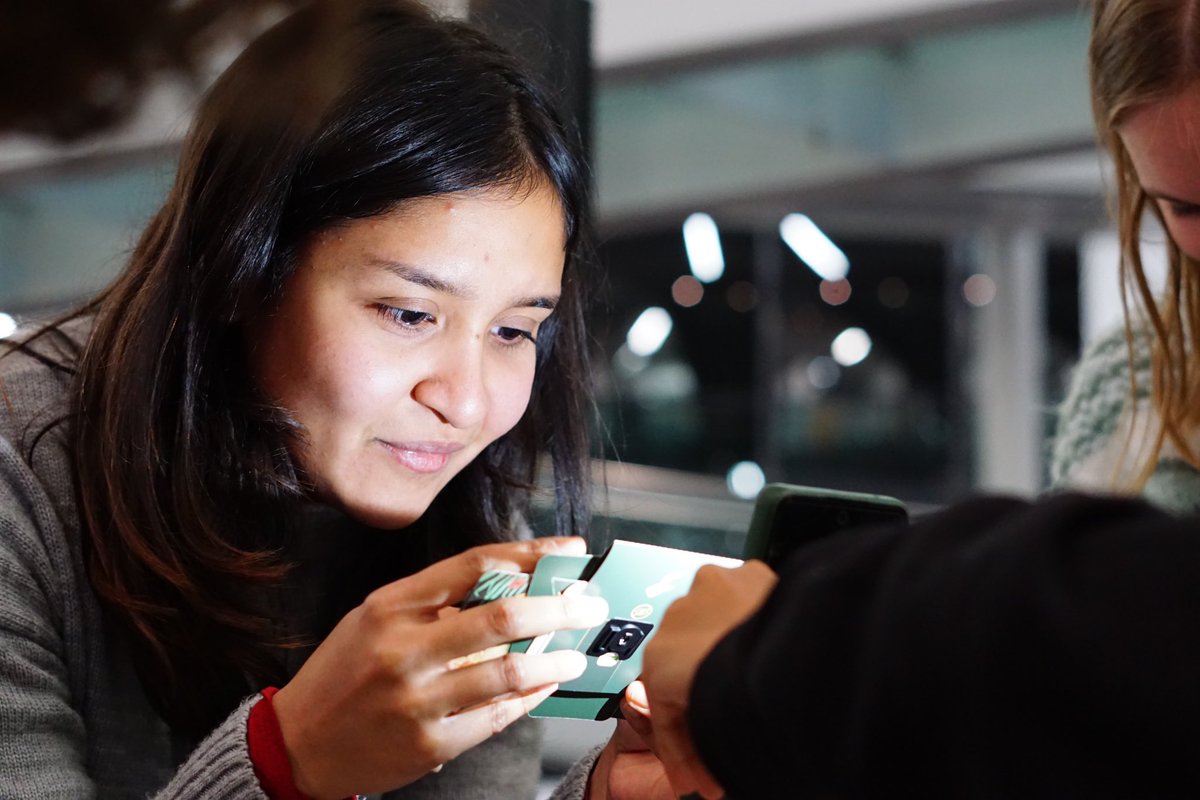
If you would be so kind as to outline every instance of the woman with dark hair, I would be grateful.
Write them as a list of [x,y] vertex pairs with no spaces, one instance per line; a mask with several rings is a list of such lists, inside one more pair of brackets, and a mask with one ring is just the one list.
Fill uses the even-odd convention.
[[[313,2],[257,39],[209,90],[185,143],[174,186],[116,281],[83,309],[25,339],[0,361],[0,794],[9,797],[337,797],[402,788],[402,797],[530,796],[538,778],[538,731],[524,713],[584,667],[576,653],[462,659],[510,640],[602,621],[603,601],[520,597],[458,612],[455,606],[487,568],[527,570],[546,552],[581,552],[588,518],[588,377],[584,326],[585,183],[569,137],[543,95],[506,53],[464,24],[434,18],[414,2]],[[520,537],[541,454],[550,460],[559,538]],[[590,771],[587,762],[559,792],[581,797]]]

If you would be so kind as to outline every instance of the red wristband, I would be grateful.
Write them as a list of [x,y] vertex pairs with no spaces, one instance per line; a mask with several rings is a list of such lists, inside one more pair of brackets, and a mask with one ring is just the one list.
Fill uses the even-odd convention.
[[261,787],[270,800],[311,800],[296,787],[294,777],[279,724],[273,708],[272,697],[279,690],[275,687],[267,687],[261,691],[262,699],[252,707],[248,718],[247,739],[250,760]]

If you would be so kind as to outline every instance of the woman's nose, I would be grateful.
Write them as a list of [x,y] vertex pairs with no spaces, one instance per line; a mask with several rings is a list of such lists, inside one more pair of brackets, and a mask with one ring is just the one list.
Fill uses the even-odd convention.
[[456,428],[469,428],[479,424],[485,415],[487,406],[482,360],[479,353],[464,353],[448,354],[436,368],[414,386],[412,397],[435,413],[440,419]]

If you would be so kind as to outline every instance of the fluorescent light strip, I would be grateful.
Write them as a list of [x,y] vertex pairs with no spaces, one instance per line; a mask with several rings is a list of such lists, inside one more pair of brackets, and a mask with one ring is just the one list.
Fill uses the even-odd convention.
[[638,317],[628,331],[626,342],[630,351],[636,355],[644,357],[648,357],[660,350],[670,334],[673,326],[673,320],[667,311],[660,307],[650,307],[643,311]]
[[703,283],[710,283],[717,280],[723,275],[725,266],[719,232],[716,223],[709,214],[698,212],[690,215],[683,223],[683,236],[691,273]]
[[797,213],[787,214],[781,222],[779,228],[782,239],[811,270],[825,281],[839,281],[847,276],[850,264],[846,256],[807,216]]

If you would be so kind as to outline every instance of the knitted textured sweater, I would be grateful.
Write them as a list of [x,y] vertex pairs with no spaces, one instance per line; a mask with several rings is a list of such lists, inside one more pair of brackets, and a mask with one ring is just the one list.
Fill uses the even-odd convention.
[[[1123,494],[1149,451],[1158,418],[1149,403],[1151,380],[1150,342],[1144,334],[1136,336],[1133,362],[1138,396],[1131,401],[1129,355],[1123,326],[1109,333],[1087,348],[1073,374],[1067,396],[1058,410],[1057,428],[1052,447],[1050,476],[1053,487]],[[1182,459],[1177,449],[1167,443],[1159,455],[1154,472],[1142,490],[1142,497],[1171,512],[1186,513],[1200,510],[1200,473]]]
[[[132,798],[229,800],[264,797],[253,772],[246,747],[246,717],[257,696],[247,698],[199,745],[173,734],[149,703],[135,675],[130,658],[107,623],[84,570],[67,450],[58,428],[50,430],[30,453],[30,444],[49,423],[63,416],[68,378],[17,352],[0,359],[0,797],[74,800]],[[535,720],[525,719],[412,785],[385,795],[389,798],[453,798],[534,797],[540,772],[540,729]],[[556,791],[557,798],[582,798],[593,753]]]

